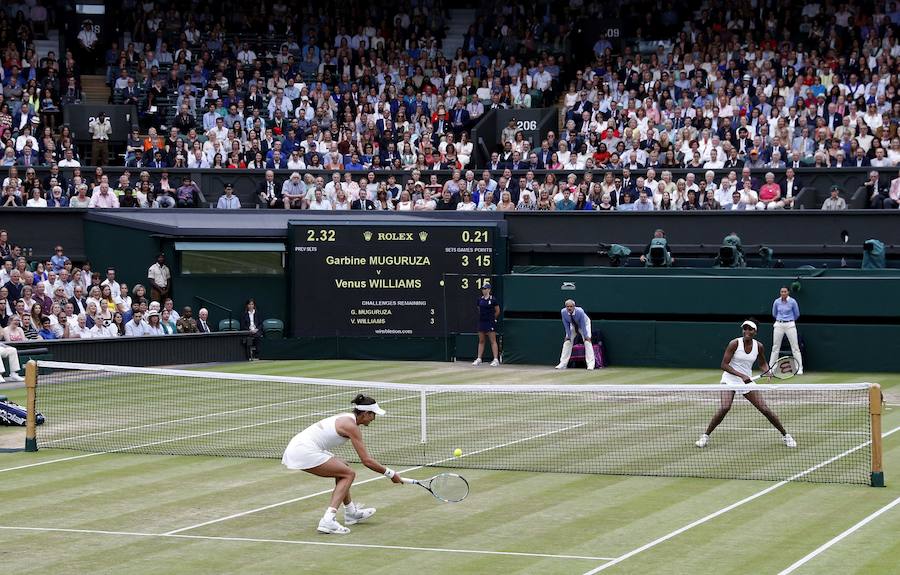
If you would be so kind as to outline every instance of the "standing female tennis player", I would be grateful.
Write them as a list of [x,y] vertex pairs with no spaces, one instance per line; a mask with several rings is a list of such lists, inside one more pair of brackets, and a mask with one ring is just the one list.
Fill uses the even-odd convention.
[[346,525],[353,525],[374,515],[376,510],[351,501],[350,488],[357,475],[346,462],[336,457],[330,450],[343,445],[349,438],[363,465],[386,476],[396,483],[402,483],[401,478],[396,472],[378,463],[367,451],[362,439],[360,426],[367,426],[374,420],[376,415],[384,415],[385,411],[379,407],[375,400],[359,393],[352,402],[353,412],[338,414],[321,420],[305,429],[292,438],[283,455],[282,462],[288,469],[305,471],[316,476],[334,478],[336,483],[329,506],[317,527],[318,532],[333,534],[345,534],[351,531],[336,520],[337,509],[343,502],[345,510],[344,516]]
[[486,339],[490,341],[493,359],[490,365],[496,367],[500,365],[499,360],[499,354],[496,329],[499,316],[501,311],[499,302],[495,296],[491,294],[492,287],[490,283],[484,283],[482,286],[482,294],[478,301],[479,318],[478,323],[478,339],[477,356],[473,363],[473,366],[481,365]]
[[[752,366],[758,360],[760,369],[765,373],[769,371],[763,344],[754,339],[758,329],[754,322],[749,320],[742,323],[743,337],[732,340],[726,348],[721,365],[722,371],[721,384],[743,386],[752,382]],[[782,435],[782,440],[787,447],[793,448],[797,446],[795,440],[786,432],[779,419],[768,406],[759,391],[744,389],[738,391],[766,417],[769,421]],[[702,448],[707,446],[711,434],[729,412],[736,392],[732,391],[722,391],[720,407],[710,422],[704,434],[695,442],[696,446]]]

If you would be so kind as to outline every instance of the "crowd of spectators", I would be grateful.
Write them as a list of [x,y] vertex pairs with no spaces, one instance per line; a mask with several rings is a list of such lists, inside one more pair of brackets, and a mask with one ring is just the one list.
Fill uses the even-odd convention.
[[[778,178],[773,171],[755,172],[749,167],[725,171],[678,172],[684,177],[674,177],[671,170],[649,167],[638,174],[627,167],[617,170],[552,173],[531,170],[515,173],[508,166],[493,170],[451,170],[448,179],[433,171],[411,170],[408,175],[380,177],[376,171],[292,172],[284,178],[271,169],[265,170],[245,206],[235,193],[231,183],[224,183],[221,195],[210,198],[189,175],[171,177],[166,169],[152,174],[147,170],[126,170],[112,179],[100,166],[87,173],[77,166],[67,177],[56,165],[41,179],[33,167],[25,168],[23,173],[13,165],[3,180],[0,207],[67,208],[197,208],[238,209],[246,206],[267,209],[407,211],[451,210],[468,211],[580,211],[774,210],[795,208],[798,195],[804,188],[802,169],[786,168]],[[872,208],[895,209],[900,205],[900,176],[884,183],[879,172],[872,170],[861,187]],[[847,198],[856,191],[833,186],[830,191],[838,196],[820,206],[826,210],[847,209]],[[27,194],[16,194],[17,189],[31,191]]]
[[[89,194],[79,196],[78,187],[47,187],[4,190],[3,205],[82,205],[86,196],[95,206],[191,207],[208,204],[195,183],[144,190],[141,170],[151,168],[198,168],[259,170],[266,188],[253,199],[260,207],[394,209],[599,209],[775,209],[792,207],[805,168],[896,167],[900,164],[898,73],[900,10],[895,1],[798,2],[714,8],[703,2],[640,1],[621,6],[578,0],[557,4],[491,3],[483,7],[453,55],[442,52],[450,9],[442,1],[289,6],[279,0],[251,6],[230,1],[194,3],[189,11],[174,2],[134,3],[120,14],[127,38],[114,38],[108,46],[75,47],[85,62],[103,59],[114,102],[136,103],[146,135],[130,134],[123,162],[133,170],[126,184],[94,182]],[[56,106],[65,105],[64,84],[78,92],[78,69],[69,51],[61,64],[49,55],[38,63],[28,41],[35,25],[25,14],[0,16],[0,40],[6,39],[4,102],[0,106],[1,165],[79,167],[83,161],[65,126],[55,131],[39,115],[39,96],[47,88]],[[558,105],[564,126],[533,143],[512,123],[500,133],[500,145],[485,166],[475,166],[469,130],[487,109]],[[588,25],[618,15],[628,36],[620,45],[604,37],[595,42],[591,59],[573,58],[571,52]],[[881,183],[868,199],[872,208],[896,208],[900,197]],[[106,128],[94,123],[92,154],[104,160]],[[226,209],[241,205],[230,196],[216,189],[211,204]],[[383,168],[406,172],[392,183],[371,176]],[[272,182],[264,170],[296,170],[285,182]],[[684,178],[667,178],[666,171],[689,170]],[[453,172],[433,181],[432,170]],[[333,170],[342,183],[329,189]]]
[[92,269],[90,262],[86,261],[75,267],[61,245],[56,246],[54,255],[45,261],[31,262],[23,255],[21,247],[12,243],[6,230],[0,230],[0,332],[4,342],[21,342],[31,340],[81,339],[116,337],[162,336],[183,333],[209,333],[214,329],[206,323],[208,311],[200,308],[196,320],[188,306],[177,311],[171,296],[171,274],[162,255],[148,270],[146,281],[151,290],[139,283],[131,287],[117,278],[115,268],[107,268],[103,274]]

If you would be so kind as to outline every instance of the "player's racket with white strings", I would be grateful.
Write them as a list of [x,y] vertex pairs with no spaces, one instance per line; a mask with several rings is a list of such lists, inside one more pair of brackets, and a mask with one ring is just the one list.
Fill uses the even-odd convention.
[[467,496],[469,492],[469,485],[466,479],[459,475],[451,473],[442,473],[429,479],[423,480],[418,480],[407,478],[402,478],[403,483],[419,485],[428,491],[437,499],[444,502],[454,503],[463,501]]
[[793,356],[782,356],[770,366],[768,371],[752,378],[752,382],[761,378],[770,376],[780,380],[786,380],[796,375],[799,369],[799,363]]

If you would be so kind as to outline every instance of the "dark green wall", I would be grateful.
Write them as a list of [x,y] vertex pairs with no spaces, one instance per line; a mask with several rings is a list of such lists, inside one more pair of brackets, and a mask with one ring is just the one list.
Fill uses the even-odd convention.
[[[566,298],[574,298],[579,305],[599,318],[604,314],[650,314],[681,315],[699,320],[708,315],[755,316],[764,321],[771,317],[771,306],[781,286],[792,284],[792,278],[761,273],[755,275],[729,276],[696,273],[686,269],[679,275],[669,274],[641,273],[626,275],[508,275],[504,277],[504,312],[558,312]],[[800,306],[801,316],[850,317],[867,318],[900,317],[900,275],[863,276],[858,270],[854,276],[837,275],[800,278],[800,290],[793,294]],[[561,289],[564,282],[574,285],[575,289]]]
[[[800,274],[801,289],[795,295],[801,308],[800,332],[807,342],[807,366],[812,370],[859,371],[900,371],[900,354],[888,353],[891,342],[900,341],[900,326],[867,324],[900,317],[900,277],[887,273],[832,271],[743,270],[723,277],[724,270],[664,270],[640,270],[613,270],[609,275],[585,275],[582,269],[555,275],[513,274],[504,276],[501,283],[505,317],[502,326],[504,360],[508,363],[556,364],[563,335],[561,323],[556,317],[564,299],[572,297],[593,316],[595,330],[602,332],[609,361],[614,365],[716,368],[728,339],[738,336],[738,320],[755,314],[762,322],[759,336],[764,343],[771,344],[770,308],[779,288]],[[172,238],[156,238],[144,230],[85,220],[85,252],[97,271],[113,264],[121,281],[146,283],[146,273],[160,249],[166,252],[174,275],[175,305],[199,307],[195,294],[233,309],[236,318],[248,296],[256,298],[264,317],[287,318],[287,277],[179,276]],[[474,357],[476,341],[473,336],[455,336],[448,339],[340,339],[267,341],[263,351],[271,358],[392,358],[441,360]],[[209,305],[214,326],[227,314]],[[562,282],[574,282],[575,290],[561,290]],[[805,323],[818,317],[822,323]]]
[[[173,275],[173,297],[177,310],[189,305],[194,309],[195,317],[198,309],[203,306],[194,296],[200,296],[233,310],[233,319],[238,319],[248,298],[254,297],[264,318],[276,318],[285,321],[287,301],[286,276],[272,277],[195,275],[181,276],[173,238],[153,237],[151,233],[144,230],[85,220],[85,251],[94,269],[104,275],[107,266],[116,267],[118,278],[133,287],[135,283],[142,283],[149,290],[147,271],[160,251],[166,254],[168,263]],[[211,323],[216,328],[220,320],[227,318],[228,314],[214,306],[206,305],[209,310]]]
[[204,307],[208,308],[213,327],[217,326],[220,320],[227,319],[228,313],[214,306],[198,301],[195,295],[215,302],[222,306],[232,310],[233,319],[239,319],[247,299],[254,297],[263,319],[279,319],[287,323],[287,288],[285,276],[259,276],[179,275],[173,265],[175,300],[177,306],[191,305],[196,316],[197,309]]
[[727,270],[664,270],[613,271],[605,275],[587,275],[573,269],[569,274],[512,274],[504,277],[504,360],[508,363],[535,363],[551,365],[557,363],[564,330],[557,316],[565,299],[572,298],[591,315],[594,330],[602,333],[607,359],[613,365],[714,368],[719,365],[727,341],[740,335],[739,322],[754,315],[760,325],[759,339],[769,347],[772,342],[771,305],[782,285],[789,285],[800,273],[800,289],[794,293],[802,312],[798,328],[806,343],[805,361],[810,369],[836,371],[900,371],[900,354],[887,353],[890,343],[900,340],[900,322],[885,323],[885,318],[900,318],[900,275],[885,273],[865,274],[857,270],[828,271],[742,270],[733,275]]
[[[124,281],[131,287],[140,282],[149,290],[147,275],[148,268],[155,263],[155,259],[162,247],[161,239],[152,237],[150,233],[143,230],[85,220],[85,252],[92,265],[93,270],[99,272],[103,278],[107,267],[115,267],[119,281]],[[170,268],[173,260],[172,253],[166,253]]]
[[[608,362],[612,365],[669,367],[718,368],[728,340],[741,335],[738,323],[706,322],[607,321],[594,317],[593,331],[600,330]],[[900,357],[895,353],[887,353],[889,342],[897,341],[900,336],[900,327],[889,325],[814,324],[799,326],[799,332],[806,342],[805,369],[820,371],[900,371]],[[561,320],[506,319],[503,326],[504,362],[552,365],[557,364],[564,335]],[[760,324],[759,338],[769,351],[772,341],[772,323]]]
[[400,360],[447,361],[453,357],[455,342],[455,338],[384,338],[354,337],[345,338],[325,337],[319,338],[305,337],[303,338],[265,339],[261,341],[260,358],[265,359],[325,359]]

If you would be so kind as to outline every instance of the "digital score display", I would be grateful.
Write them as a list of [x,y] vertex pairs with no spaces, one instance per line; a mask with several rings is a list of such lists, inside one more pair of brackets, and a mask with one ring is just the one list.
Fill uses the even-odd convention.
[[477,299],[482,285],[494,276],[497,255],[498,227],[496,221],[473,225],[430,221],[397,223],[380,221],[357,222],[344,220],[334,222],[290,223],[289,234],[291,239],[292,331],[296,337],[380,337],[443,336],[452,333],[474,333],[477,328]]

